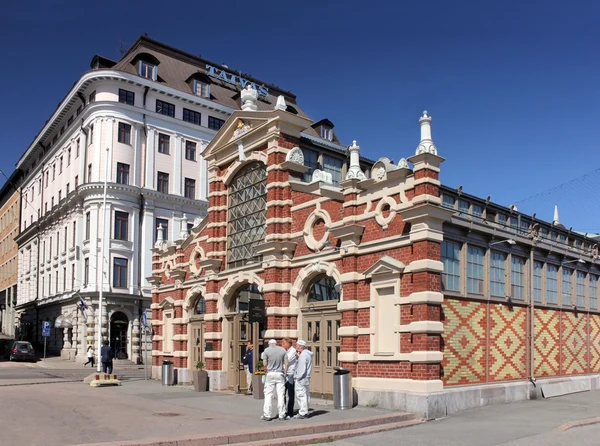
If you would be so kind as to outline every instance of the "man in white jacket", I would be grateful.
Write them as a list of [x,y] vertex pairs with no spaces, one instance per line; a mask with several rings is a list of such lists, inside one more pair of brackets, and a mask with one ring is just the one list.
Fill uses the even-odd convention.
[[294,416],[294,419],[304,419],[308,418],[310,402],[310,378],[312,371],[313,353],[306,348],[306,342],[303,340],[297,340],[296,347],[299,355],[295,373],[295,395],[299,408],[298,414]]

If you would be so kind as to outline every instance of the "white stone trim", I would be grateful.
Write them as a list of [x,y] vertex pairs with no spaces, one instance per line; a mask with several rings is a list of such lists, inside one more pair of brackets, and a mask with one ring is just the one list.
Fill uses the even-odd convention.
[[[385,196],[379,201],[375,210],[375,220],[383,229],[387,229],[389,225],[396,215],[396,210],[397,204],[395,200],[389,196]],[[389,206],[389,213],[388,217],[383,217],[382,210],[383,206]]]
[[277,188],[284,188],[289,187],[289,183],[287,182],[270,182],[272,183],[268,183],[266,187],[267,190]]
[[215,222],[211,223],[208,223],[206,226],[206,228],[210,228],[225,227],[227,226],[227,222]]
[[370,308],[373,304],[371,300],[367,301],[349,300],[347,301],[342,301],[337,304],[338,311],[351,311]]
[[[223,352],[221,351],[205,351],[204,353],[204,357],[210,359],[219,359],[223,358]],[[186,354],[187,356],[187,351]]]
[[266,224],[278,224],[293,223],[293,219],[290,217],[286,217],[282,218],[272,218],[266,219]]
[[204,335],[204,339],[209,340],[222,340],[223,338],[223,333],[221,332],[205,332]]
[[221,317],[221,315],[219,314],[205,314],[204,316],[204,320],[207,321],[219,321],[219,320]]
[[443,392],[443,382],[440,380],[420,380],[404,379],[382,378],[360,377],[354,377],[352,383],[357,390],[392,391],[406,391],[424,393]]
[[209,212],[214,211],[224,211],[228,210],[228,206],[224,205],[225,206],[215,206],[209,207],[207,211]]
[[397,330],[402,333],[443,333],[443,323],[436,321],[415,321],[408,324],[398,326]]
[[267,208],[281,206],[291,206],[293,205],[293,201],[291,199],[289,200],[274,200],[267,203]]
[[238,171],[244,166],[250,163],[257,161],[262,162],[266,167],[268,163],[267,154],[263,152],[258,151],[254,151],[247,156],[246,160],[242,161],[237,160],[227,167],[227,171],[225,173],[221,178],[225,185],[229,185],[230,182]]
[[423,178],[413,180],[413,185],[416,186],[422,184],[432,184],[438,186],[442,185],[440,181],[432,178],[427,177],[423,177]]
[[[303,230],[304,239],[308,248],[314,251],[318,251],[323,247],[329,236],[332,224],[332,220],[327,211],[319,208],[313,211],[306,220]],[[313,225],[319,220],[323,220],[325,228],[324,234],[320,240],[315,240],[313,233]]]
[[330,198],[326,197],[319,197],[312,200],[291,207],[291,212],[295,212],[303,209],[313,207],[317,207],[321,203],[325,203],[331,201]]
[[428,291],[423,291],[421,292],[416,292],[412,293],[408,296],[396,297],[396,303],[401,305],[406,304],[442,304],[444,299],[444,295],[440,292]]
[[442,362],[443,357],[443,353],[438,351],[414,351],[409,354],[411,363],[437,363]]
[[173,336],[173,341],[187,341],[188,339],[188,335],[186,334],[178,334]]
[[266,311],[267,316],[296,316],[300,313],[300,309],[296,307],[268,307],[267,306]]
[[299,330],[266,330],[265,334],[265,338],[285,338],[283,337],[297,338],[299,334]]
[[421,260],[417,260],[412,262],[405,268],[405,272],[417,273],[425,271],[443,273],[443,262],[429,259],[423,259]]
[[[263,293],[272,292],[289,292],[292,286],[292,283],[268,283],[263,285]],[[281,267],[288,267],[290,261],[283,261]],[[275,266],[270,263],[277,263],[277,261],[269,262],[269,267]]]
[[375,333],[375,327],[368,327],[349,326],[345,327],[341,327],[337,330],[340,337],[352,337],[362,335],[371,335]]
[[349,272],[347,273],[343,273],[341,276],[341,283],[345,284],[346,283],[356,283],[361,281],[365,279],[365,275],[357,272]]

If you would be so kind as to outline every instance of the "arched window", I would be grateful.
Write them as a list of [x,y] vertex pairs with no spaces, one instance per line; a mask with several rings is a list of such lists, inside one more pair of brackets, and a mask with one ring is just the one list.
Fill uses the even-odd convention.
[[229,186],[228,223],[228,266],[233,268],[257,261],[259,256],[255,253],[256,246],[264,241],[266,230],[266,169],[264,164],[260,162],[254,162],[245,166],[238,172]]
[[235,297],[235,302],[237,302],[237,307],[236,309],[238,313],[243,312],[247,312],[249,309],[249,300],[254,299],[263,300],[263,296],[255,284],[248,284],[238,288]]
[[309,287],[308,302],[339,301],[340,297],[339,292],[335,289],[336,283],[332,277],[325,275],[321,275],[316,278]]
[[196,301],[195,308],[195,314],[197,315],[201,315],[206,314],[206,302],[202,295],[199,295]]

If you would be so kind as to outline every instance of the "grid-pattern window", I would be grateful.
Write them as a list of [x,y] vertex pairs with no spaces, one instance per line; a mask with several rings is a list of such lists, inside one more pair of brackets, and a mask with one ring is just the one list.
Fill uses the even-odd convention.
[[139,64],[138,74],[142,77],[153,80],[157,80],[157,66],[153,64],[144,61],[140,61]]
[[87,212],[85,218],[85,239],[88,240],[90,239],[90,212]]
[[170,135],[159,133],[158,138],[158,152],[164,154],[169,154],[170,152]]
[[444,271],[442,275],[442,285],[444,290],[460,291],[460,243],[449,241],[443,241],[441,247],[441,256],[444,267]]
[[129,214],[125,212],[115,211],[114,224],[114,240],[128,240],[128,228]]
[[156,218],[155,221],[155,231],[154,240],[155,242],[158,238],[158,230],[159,226],[162,226],[163,230],[164,238],[164,240],[168,240],[169,234],[169,220],[160,218]]
[[585,307],[585,273],[581,271],[576,271],[576,305],[579,307]]
[[309,288],[309,292],[307,302],[339,301],[340,297],[339,292],[337,291],[335,279],[326,275],[321,275],[315,279]]
[[341,179],[341,175],[343,162],[339,159],[325,155],[323,155],[323,170],[331,174],[332,176],[332,181],[334,186],[339,186]]
[[529,224],[527,221],[523,220],[522,219],[519,223],[519,233],[523,235],[527,235],[529,231]]
[[318,168],[318,156],[319,156],[318,152],[308,149],[302,149],[304,157],[304,166],[308,167],[308,171],[304,175],[304,182],[312,182],[312,177],[314,170]]
[[484,250],[477,247],[469,246],[467,252],[467,289],[468,293],[483,294],[484,274]]
[[479,205],[475,204],[473,204],[472,207],[472,212],[474,220],[479,221],[481,221],[483,216],[483,207]]
[[518,221],[517,217],[510,217],[509,222],[510,226],[510,230],[513,232],[517,232],[518,222]]
[[589,282],[590,304],[590,309],[597,309],[597,288],[598,276],[597,276],[590,274],[589,277]]
[[543,262],[534,261],[534,302],[542,302],[542,276]]
[[184,191],[185,197],[190,199],[194,199],[196,198],[195,189],[196,183],[195,179],[185,178],[185,186]]
[[198,80],[194,80],[194,91],[196,95],[207,98],[210,98],[210,85],[207,83]]
[[512,256],[511,263],[511,294],[514,299],[524,300],[525,294],[524,295],[525,279],[525,261],[523,258]]
[[465,217],[469,215],[469,211],[470,203],[464,200],[459,199],[458,203],[459,215],[460,215]]
[[557,304],[557,292],[558,286],[557,287],[558,278],[557,280],[558,272],[558,267],[551,264],[547,264],[546,269],[546,303],[551,304]]
[[495,296],[503,297],[506,295],[505,290],[505,266],[506,256],[504,253],[496,252],[492,251],[490,257],[490,295]]
[[127,279],[128,259],[120,258],[114,258],[113,269],[113,287],[118,288],[127,288]]
[[209,116],[208,119],[208,126],[209,128],[214,130],[218,130],[224,125],[225,121],[211,116]]
[[131,144],[131,125],[124,123],[119,122],[118,127],[118,142],[120,143],[127,144]]
[[567,268],[562,267],[562,305],[572,305],[572,291],[571,284],[572,270]]
[[455,200],[456,201],[454,197],[450,195],[443,195],[443,207],[449,208],[450,209],[454,209],[455,204]]
[[191,141],[186,141],[185,146],[185,156],[186,160],[196,161],[196,143]]
[[127,164],[121,163],[117,163],[117,183],[120,184],[128,185],[129,183],[129,174],[130,166]]
[[135,100],[135,96],[134,92],[128,91],[123,89],[119,89],[119,102],[124,103],[130,105],[134,105]]
[[184,108],[183,111],[183,120],[197,125],[201,125],[201,113],[197,112]]
[[169,192],[169,173],[159,172],[157,174],[157,190],[162,193],[168,194]]
[[175,105],[170,103],[159,100],[156,100],[156,112],[167,116],[174,117],[175,115]]
[[267,175],[265,165],[259,162],[249,163],[237,173],[229,188],[228,230],[227,236],[228,252],[228,267],[235,267],[242,266],[249,262],[257,259],[256,247],[263,242],[266,232],[266,183]]

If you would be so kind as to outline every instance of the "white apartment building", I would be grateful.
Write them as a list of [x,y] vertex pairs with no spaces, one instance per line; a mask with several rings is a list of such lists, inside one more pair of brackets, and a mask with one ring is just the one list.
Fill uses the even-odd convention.
[[[186,237],[189,230],[207,214],[208,186],[206,164],[201,155],[203,149],[232,112],[240,106],[239,91],[250,82],[260,92],[259,108],[273,109],[279,95],[284,95],[290,111],[301,114],[291,93],[178,50],[143,36],[116,62],[96,55],[92,61],[92,69],[78,79],[16,165],[24,174],[21,198],[21,233],[18,237],[19,278],[16,310],[20,321],[19,337],[41,343],[41,321],[50,321],[52,328],[47,347],[67,358],[83,360],[87,345],[95,345],[98,297],[101,286],[104,292],[102,334],[117,351],[119,357],[141,362],[141,317],[151,304],[150,285],[146,279],[152,273],[151,252],[160,225],[170,243]],[[100,255],[102,239],[106,241],[104,259]],[[102,209],[106,181],[106,214]]]

